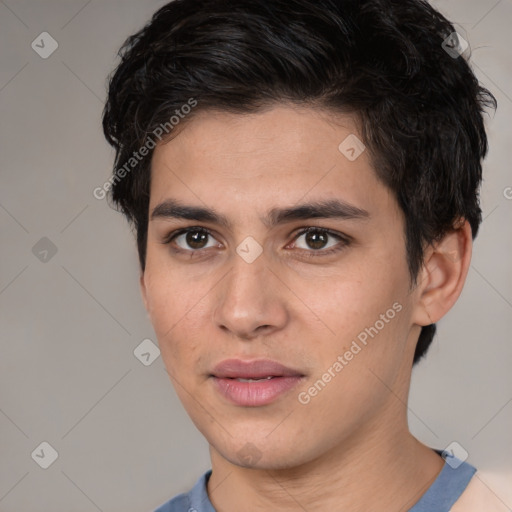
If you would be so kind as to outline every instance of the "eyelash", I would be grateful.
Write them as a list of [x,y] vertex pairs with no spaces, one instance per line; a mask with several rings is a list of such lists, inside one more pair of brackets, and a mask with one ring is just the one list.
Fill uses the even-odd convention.
[[[304,228],[296,234],[293,240],[293,244],[301,236],[311,232],[328,235],[338,239],[342,243],[326,250],[319,249],[315,250],[298,249],[307,257],[317,257],[328,256],[338,252],[350,245],[351,241],[349,237],[341,235],[341,234],[325,228],[313,226]],[[198,232],[205,233],[210,237],[215,238],[214,234],[207,228],[196,226],[185,228],[172,232],[166,236],[162,242],[165,245],[170,245],[178,236],[192,232]],[[172,250],[177,253],[188,253],[193,254],[198,253],[205,249],[192,249],[188,250],[177,247],[173,247]]]

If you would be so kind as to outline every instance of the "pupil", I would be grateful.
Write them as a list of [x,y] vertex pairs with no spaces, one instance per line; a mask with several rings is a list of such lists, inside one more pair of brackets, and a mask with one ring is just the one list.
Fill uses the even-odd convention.
[[201,248],[205,245],[208,235],[207,233],[199,231],[194,232],[188,232],[186,238],[187,244],[191,247],[196,249]]
[[312,232],[306,234],[306,241],[309,246],[314,249],[320,249],[326,245],[327,241],[327,237],[325,233]]

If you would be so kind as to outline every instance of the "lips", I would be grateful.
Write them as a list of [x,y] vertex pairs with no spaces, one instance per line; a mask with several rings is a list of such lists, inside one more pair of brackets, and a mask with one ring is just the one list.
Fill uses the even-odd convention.
[[215,384],[215,389],[226,399],[231,403],[239,406],[252,407],[267,405],[273,402],[282,395],[294,388],[304,377],[300,372],[270,360],[246,361],[235,359],[230,359],[222,362],[216,366],[210,376]]
[[292,377],[303,376],[300,372],[290,368],[271,360],[267,360],[245,361],[237,359],[228,359],[218,364],[214,369],[212,373],[213,376],[219,378],[263,379],[269,377]]

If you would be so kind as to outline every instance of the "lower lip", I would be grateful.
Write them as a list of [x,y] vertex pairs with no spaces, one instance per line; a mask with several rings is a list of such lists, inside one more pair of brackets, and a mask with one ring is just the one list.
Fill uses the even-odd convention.
[[223,396],[236,405],[250,407],[255,407],[270,404],[283,394],[295,387],[303,378],[299,376],[291,377],[276,377],[255,382],[241,382],[235,379],[212,377],[217,389]]

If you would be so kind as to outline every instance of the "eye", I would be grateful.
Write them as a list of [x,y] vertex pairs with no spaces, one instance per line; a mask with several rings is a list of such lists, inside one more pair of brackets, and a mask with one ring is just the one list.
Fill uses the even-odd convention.
[[293,246],[309,252],[318,252],[324,255],[339,251],[349,244],[349,240],[340,234],[338,234],[326,229],[312,226],[303,230],[298,234],[293,243]]
[[[325,228],[310,226],[299,232],[295,237],[291,245],[292,248],[296,248],[303,252],[306,257],[325,256],[339,251],[350,244],[350,238],[339,233],[334,232]],[[170,233],[161,243],[173,245],[173,250],[177,252],[196,253],[214,247],[219,247],[221,244],[215,239],[213,235],[208,229],[201,227],[189,227]]]
[[208,230],[204,228],[199,228],[194,227],[190,228],[184,229],[174,233],[171,233],[163,243],[168,244],[172,242],[180,249],[186,251],[195,251],[205,249],[212,247],[218,246],[218,242],[216,240]]

